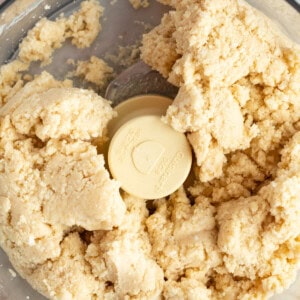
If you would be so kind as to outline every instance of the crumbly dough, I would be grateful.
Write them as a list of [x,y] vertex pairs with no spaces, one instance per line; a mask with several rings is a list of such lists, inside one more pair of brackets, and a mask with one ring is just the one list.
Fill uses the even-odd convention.
[[[245,191],[247,187],[247,179],[251,182],[252,176],[264,184],[257,192],[253,191],[252,195],[234,187],[234,181],[231,188],[236,194],[229,197],[224,187],[223,193],[229,198],[216,205],[213,195],[219,192],[217,183],[210,185],[211,193],[198,190],[194,199],[195,204],[191,204],[183,189],[174,194],[168,200],[164,199],[155,201],[156,211],[146,221],[152,247],[152,251],[159,264],[163,269],[166,280],[163,293],[166,299],[263,299],[275,292],[280,292],[294,280],[300,264],[300,201],[299,197],[300,187],[300,133],[297,132],[282,151],[277,175],[273,180],[263,181],[263,177],[256,165],[245,155],[241,153],[238,160],[227,166],[237,172],[236,177],[245,181]],[[247,174],[249,178],[241,176]],[[227,187],[232,184],[228,182]]]
[[88,1],[82,1],[80,10],[79,10],[68,18],[61,17],[54,21],[44,18],[39,21],[32,30],[29,31],[27,35],[20,44],[20,52],[19,54],[20,60],[26,63],[34,61],[41,61],[44,65],[49,64],[54,50],[61,47],[63,42],[68,38],[71,38],[71,43],[80,48],[89,47],[93,42],[101,30],[101,25],[98,19],[102,16],[104,8],[96,1],[90,0]]
[[22,72],[28,70],[29,64],[30,63],[24,63],[17,59],[18,60],[12,61],[13,62],[7,64],[0,67],[0,107],[6,103],[8,98],[12,97],[12,96],[22,88],[24,84],[24,81],[22,77]]
[[[83,1],[80,10],[67,18],[61,17],[55,21],[42,19],[21,43],[19,58],[0,68],[0,243],[17,271],[36,289],[48,298],[57,300],[82,299],[212,299],[265,299],[289,286],[293,282],[300,265],[300,54],[295,45],[279,36],[272,28],[268,20],[241,0],[159,0],[175,8],[165,15],[160,24],[143,38],[142,59],[179,87],[179,93],[163,119],[176,129],[186,133],[195,153],[194,182],[190,187],[182,187],[169,197],[148,202],[119,191],[119,183],[111,179],[105,164],[103,152],[108,122],[116,115],[109,102],[92,91],[72,87],[71,80],[59,81],[46,72],[31,78],[27,72],[32,61],[50,62],[52,53],[69,37],[78,48],[90,45],[101,28],[99,21],[102,9],[96,1]],[[111,71],[100,59],[91,57],[89,61],[81,62],[77,69],[78,75],[101,85],[104,77],[93,76],[96,69],[107,73]]]
[[91,56],[90,60],[86,61],[79,61],[77,62],[77,66],[75,72],[75,76],[83,77],[86,81],[96,84],[99,87],[103,87],[107,82],[108,81],[110,76],[112,76],[113,70],[105,61],[95,56]]
[[[226,160],[225,155],[231,152],[249,148],[252,141],[252,157],[264,168],[268,168],[268,153],[279,147],[281,137],[285,137],[287,129],[299,119],[299,82],[299,48],[277,34],[267,19],[244,2],[233,0],[199,1],[187,0],[183,1],[163,1],[177,8],[164,17],[161,24],[143,37],[142,58],[171,82],[181,88],[177,96],[163,120],[179,131],[187,132],[197,159],[197,172],[201,181],[208,181],[222,175],[222,169]],[[258,153],[261,144],[265,154]],[[216,155],[218,159],[211,159],[212,153]]]
[[163,284],[163,273],[151,255],[151,248],[145,230],[144,220],[148,215],[144,200],[134,198],[128,195],[122,195],[127,207],[127,211],[119,228],[111,231],[97,231],[85,233],[78,231],[68,233],[62,242],[60,255],[39,266],[26,277],[31,284],[52,299],[155,299],[161,292]]
[[71,42],[78,48],[85,48],[91,45],[98,35],[102,27],[99,20],[103,13],[104,9],[97,0],[90,0],[84,1],[81,4],[80,10],[71,15],[70,17],[65,20],[65,27],[66,25],[65,34],[66,38],[71,38]]
[[55,49],[60,48],[65,40],[65,20],[61,19],[56,21],[52,21],[44,18],[37,23],[33,29],[29,31],[27,35],[23,40],[20,45],[20,49],[19,54],[20,59],[25,62],[37,61],[41,61],[48,65],[51,61],[51,57]]
[[[23,86],[26,81],[26,77],[23,73],[28,70],[30,63],[36,61],[41,61],[43,66],[51,63],[52,57],[54,50],[61,47],[64,41],[68,38],[72,38],[72,43],[79,48],[89,47],[93,42],[101,30],[101,25],[98,19],[102,16],[104,8],[96,1],[90,0],[81,2],[81,8],[73,15],[68,18],[60,17],[55,21],[53,21],[43,18],[28,32],[26,37],[22,41],[19,46],[18,58],[10,63],[0,67],[0,102],[1,106],[6,103],[6,99],[13,96]],[[99,70],[99,76],[102,77],[109,72],[109,68],[104,66],[100,69],[106,73],[102,76]]]
[[[196,204],[183,209],[181,202],[189,202],[182,192],[171,200],[158,202],[156,211],[148,220],[150,236],[153,228],[160,228],[152,238],[154,253],[164,260],[161,264],[167,277],[168,271],[170,284],[164,291],[165,298],[188,299],[200,294],[209,299],[261,299],[275,292],[279,292],[293,281],[299,264],[299,244],[300,240],[299,219],[299,154],[296,154],[299,148],[300,110],[300,52],[298,47],[278,33],[268,19],[242,1],[230,0],[203,1],[183,0],[159,1],[175,8],[163,17],[161,24],[143,37],[142,56],[143,60],[157,70],[171,82],[179,87],[179,92],[163,120],[179,131],[186,133],[196,155],[195,168],[196,181],[189,191]],[[215,218],[217,231],[213,244],[217,246],[216,252],[208,244],[207,248],[208,258],[190,260],[198,263],[196,270],[193,266],[184,268],[184,259],[189,258],[180,248],[182,244],[177,243],[172,247],[176,226],[182,227],[177,218],[183,210],[185,223],[191,220],[198,203],[204,204],[207,199],[216,210]],[[222,262],[215,268],[213,258],[220,254]],[[206,271],[201,262],[211,264],[210,271]],[[197,235],[184,230],[188,239]],[[198,246],[194,248],[195,254],[202,247]],[[203,240],[208,243],[213,234]],[[172,275],[173,269],[179,271]]]

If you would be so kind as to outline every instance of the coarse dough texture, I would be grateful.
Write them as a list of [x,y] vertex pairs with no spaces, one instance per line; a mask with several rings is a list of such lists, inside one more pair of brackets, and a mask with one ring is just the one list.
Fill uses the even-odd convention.
[[[152,247],[152,251],[159,264],[163,269],[166,280],[164,287],[163,296],[167,299],[265,299],[276,293],[281,292],[293,282],[300,264],[300,201],[299,197],[300,187],[300,132],[295,134],[282,151],[277,176],[272,180],[266,180],[258,190],[251,195],[244,196],[236,189],[236,195],[216,205],[212,194],[219,192],[217,183],[210,185],[210,192],[193,191],[195,202],[192,206],[183,188],[169,198],[155,201],[156,211],[146,221]],[[229,165],[237,174],[229,176],[226,179],[251,181],[251,174],[258,176],[255,163],[250,161],[240,153],[240,158],[235,162],[241,166]],[[242,171],[249,172],[249,179],[242,176]],[[223,188],[224,195],[229,184]]]
[[[90,47],[98,35],[101,29],[100,17],[103,15],[103,8],[96,0],[81,1],[80,9],[67,18],[61,15],[54,21],[43,18],[28,32],[25,38],[21,41],[17,58],[6,65],[1,66],[0,71],[0,106],[6,103],[8,98],[10,98],[22,88],[27,80],[25,80],[24,72],[28,71],[31,63],[36,61],[44,65],[51,63],[52,59],[52,55],[54,51],[62,46],[66,39],[70,38],[72,43],[79,48]],[[84,65],[74,72],[80,77],[84,68],[87,71],[86,80],[90,80],[100,82],[104,84],[107,76],[111,71],[109,66],[104,61],[90,58],[99,66],[97,77],[93,69],[88,62],[80,62]]]
[[[103,153],[107,124],[115,114],[108,101],[91,91],[73,88],[70,80],[59,81],[45,71],[28,82],[23,75],[32,61],[50,62],[53,51],[68,37],[74,38],[73,43],[79,47],[91,44],[100,25],[89,26],[98,21],[101,14],[96,1],[83,1],[80,11],[65,19],[40,21],[20,46],[20,53],[18,59],[0,68],[0,243],[18,272],[36,289],[50,299],[160,299],[229,299],[263,299],[281,291],[292,283],[300,264],[300,192],[299,51],[287,40],[283,42],[265,18],[241,1],[226,0],[163,0],[175,9],[164,16],[161,24],[143,38],[142,58],[180,88],[179,93],[164,120],[176,129],[187,133],[196,155],[195,182],[189,189],[182,187],[169,197],[149,203],[119,191],[119,184],[111,179],[105,167]],[[66,21],[76,25],[71,36]],[[45,52],[40,51],[36,44],[45,43]],[[44,39],[47,31],[58,33],[49,36],[49,41]]]
[[[180,87],[178,94],[163,120],[179,131],[186,132],[196,154],[198,178],[202,181],[209,181],[222,175],[223,166],[226,161],[226,154],[251,147],[253,159],[263,168],[268,168],[269,154],[279,147],[282,139],[289,135],[290,128],[299,118],[299,76],[299,47],[278,34],[268,19],[243,1],[231,0],[199,1],[195,0],[173,1],[162,1],[177,8],[164,16],[160,25],[144,36],[142,51],[143,60],[157,70],[172,83]],[[261,146],[264,153],[260,151]]]
[[[292,283],[300,266],[300,171],[299,167],[300,133],[300,54],[299,47],[280,34],[270,20],[243,1],[231,0],[161,0],[174,8],[162,18],[161,24],[143,36],[142,59],[179,88],[179,92],[163,119],[175,129],[186,133],[195,153],[195,183],[187,191],[181,190],[169,198],[156,201],[156,212],[146,220],[154,255],[164,271],[166,281],[163,294],[167,299],[263,299],[281,291]],[[191,205],[191,197],[196,204]]]
[[[1,127],[1,194],[7,207],[11,209],[9,216],[4,212],[1,224],[10,220],[3,229],[2,238],[6,244],[8,239],[14,246],[15,251],[19,252],[18,246],[29,246],[28,258],[32,257],[25,264],[30,265],[32,260],[41,260],[46,253],[42,252],[36,257],[30,255],[30,248],[38,239],[37,250],[46,248],[42,241],[47,242],[47,234],[52,234],[51,226],[58,227],[57,232],[61,237],[64,230],[73,226],[80,226],[87,230],[107,230],[119,225],[125,212],[125,206],[119,193],[119,184],[110,178],[105,168],[103,155],[97,154],[96,146],[92,144],[93,140],[104,136],[107,123],[115,114],[108,102],[93,92],[70,87],[68,82],[57,82],[50,74],[43,73],[27,84],[5,105],[0,109]],[[45,236],[38,231],[44,226],[49,228],[49,232],[45,231]],[[49,249],[58,245],[49,245]],[[29,229],[24,225],[30,223]]]
[[44,18],[40,20],[21,42],[19,48],[19,58],[22,62],[29,63],[33,61],[40,61],[45,65],[50,63],[52,59],[53,50],[60,48],[65,40],[70,37],[72,44],[79,48],[85,48],[90,46],[98,35],[101,29],[101,24],[99,20],[103,13],[103,8],[96,0],[89,0],[82,2],[79,10],[67,18],[63,16],[59,17],[57,20],[53,21]]
[[[150,245],[145,226],[145,220],[148,214],[144,200],[125,195],[121,196],[119,183],[111,179],[105,165],[103,152],[104,144],[107,140],[107,124],[116,115],[109,102],[92,91],[74,88],[70,80],[59,81],[45,71],[33,78],[27,74],[31,62],[40,61],[42,65],[51,62],[53,51],[61,46],[66,38],[73,38],[72,42],[78,47],[89,46],[97,36],[101,27],[99,20],[102,9],[97,1],[83,1],[80,9],[68,18],[60,17],[55,21],[44,19],[38,22],[21,43],[17,59],[0,67],[0,244],[7,254],[17,271],[37,290],[50,299],[104,299],[144,298],[149,299],[159,297],[163,287],[163,272],[152,257]],[[102,85],[113,70],[97,57],[91,57],[90,61],[82,62],[77,71],[78,75],[86,77],[86,80]],[[98,74],[94,75],[96,67]]]

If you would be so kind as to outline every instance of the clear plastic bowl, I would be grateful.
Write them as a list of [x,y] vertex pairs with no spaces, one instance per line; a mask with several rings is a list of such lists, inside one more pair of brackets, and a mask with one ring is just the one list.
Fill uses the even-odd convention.
[[[104,16],[102,20],[103,28],[102,32],[89,49],[80,50],[69,44],[58,50],[54,54],[53,63],[45,68],[47,70],[58,78],[63,78],[69,70],[69,66],[64,62],[69,58],[84,60],[93,55],[104,57],[108,54],[118,56],[119,46],[127,47],[128,54],[131,48],[129,46],[137,43],[144,32],[159,23],[162,16],[168,9],[155,1],[150,0],[151,4],[147,9],[134,10],[126,0],[100,0],[105,9]],[[19,42],[41,17],[47,17],[54,20],[63,11],[66,16],[79,7],[81,0],[50,0],[46,1],[40,0],[26,0],[6,1],[0,0],[0,61],[1,65],[13,58],[17,51]],[[283,0],[246,0],[252,5],[270,17],[279,27],[283,32],[300,45],[300,15],[296,9],[297,5],[291,6],[292,0],[287,1]],[[15,272],[4,252],[0,249],[0,300],[15,300],[28,299],[41,300],[45,298],[32,289],[28,283]],[[296,281],[286,292],[271,299],[273,300],[300,300],[300,275]],[[128,67],[127,63],[111,63],[118,73]],[[34,64],[32,72],[39,72],[39,68]]]

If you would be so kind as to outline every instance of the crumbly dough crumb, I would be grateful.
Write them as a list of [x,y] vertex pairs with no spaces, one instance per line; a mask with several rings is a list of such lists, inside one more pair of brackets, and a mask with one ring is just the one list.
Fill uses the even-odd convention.
[[94,41],[101,29],[101,25],[99,20],[103,13],[103,8],[96,0],[89,0],[87,1],[83,1],[79,10],[68,18],[61,17],[54,21],[44,18],[37,23],[28,33],[19,46],[20,51],[19,54],[20,60],[26,63],[29,63],[33,61],[40,61],[45,65],[51,63],[52,57],[54,50],[61,47],[63,43],[67,38],[71,38],[72,43],[79,48],[89,47]]
[[174,23],[170,14],[165,14],[162,19],[160,24],[147,34],[143,36],[143,44],[142,48],[141,57],[146,63],[150,65],[155,69],[159,71],[164,77],[168,77],[172,67],[177,59],[180,57],[176,50],[176,42],[172,35],[175,30]]
[[150,4],[148,0],[129,0],[129,1],[133,7],[134,9],[145,8],[149,6]]
[[109,61],[113,64],[119,65],[123,67],[129,67],[138,61],[139,61],[140,57],[140,41],[136,41],[134,44],[127,46],[119,46],[118,49],[117,53],[106,53],[105,56],[105,61]]
[[101,24],[99,20],[103,13],[104,9],[97,0],[89,0],[87,1],[83,1],[81,4],[80,10],[71,15],[68,19],[67,17],[65,24],[66,28],[65,34],[67,38],[71,38],[72,44],[79,48],[85,48],[91,45],[98,35],[101,29]]
[[54,50],[61,47],[66,38],[65,35],[65,30],[66,28],[64,19],[53,21],[43,18],[28,33],[19,46],[19,56],[21,60],[27,63],[34,61],[40,61],[45,64],[49,64]]
[[0,106],[4,105],[7,101],[7,99],[11,97],[15,94],[23,87],[24,83],[24,81],[22,77],[22,73],[23,71],[27,71],[29,67],[29,64],[21,62],[20,60],[16,60],[0,67]]
[[105,61],[95,56],[91,56],[90,60],[86,61],[78,61],[77,63],[77,67],[75,71],[75,76],[83,77],[88,82],[96,84],[100,88],[104,86],[108,81],[111,76],[112,76],[113,70]]

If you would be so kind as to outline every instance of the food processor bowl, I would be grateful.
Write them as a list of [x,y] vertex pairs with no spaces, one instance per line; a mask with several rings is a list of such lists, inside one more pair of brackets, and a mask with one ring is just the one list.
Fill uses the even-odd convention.
[[[101,22],[103,28],[95,42],[88,49],[78,49],[67,41],[64,47],[55,51],[52,63],[42,69],[54,74],[60,80],[70,71],[70,66],[65,63],[67,59],[86,60],[92,55],[105,58],[114,69],[117,74],[129,67],[133,63],[138,60],[138,51],[134,51],[140,45],[141,35],[159,23],[162,16],[169,9],[153,0],[148,8],[134,10],[127,0],[114,1],[100,0],[105,9]],[[68,15],[78,8],[81,1],[75,0],[28,0],[0,1],[0,65],[4,64],[15,57],[18,50],[18,45],[29,29],[33,27],[38,20],[43,17],[54,19],[62,13]],[[250,4],[269,16],[288,37],[300,44],[300,18],[297,3],[292,1],[278,0],[247,0]],[[32,289],[29,284],[18,275],[10,263],[6,254],[0,249],[0,300],[13,300],[28,299],[41,300],[45,298]],[[271,300],[300,300],[300,275],[297,281],[281,295],[274,296]],[[37,64],[33,64],[30,71],[34,74],[42,70]],[[120,59],[113,59],[121,56],[125,56]]]

